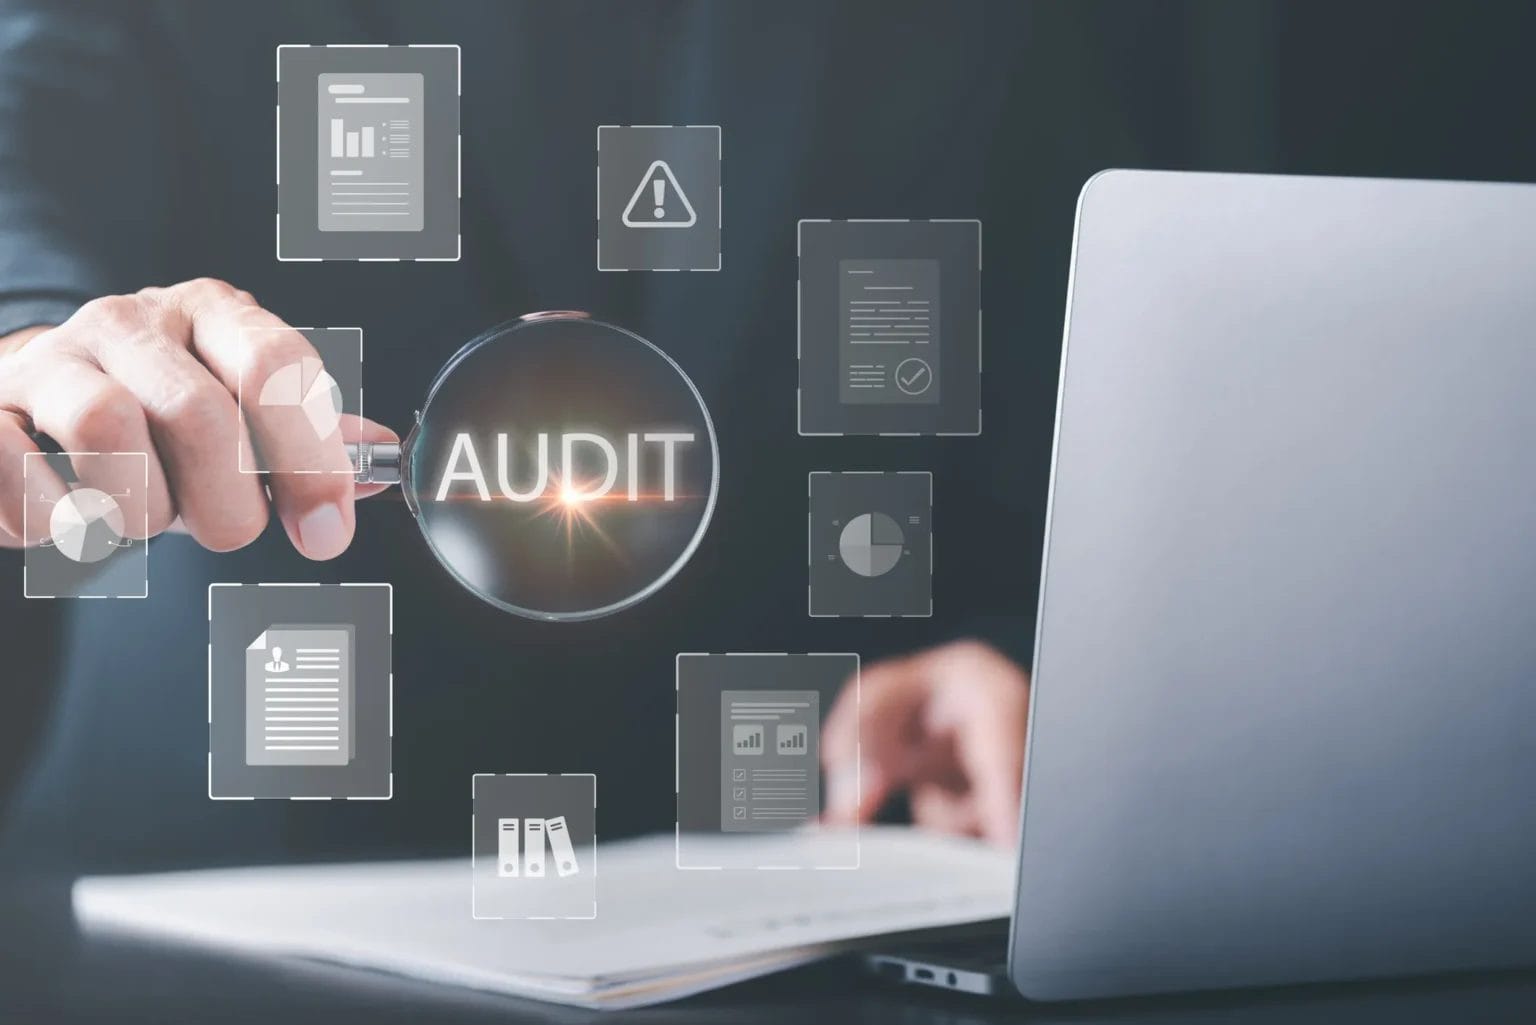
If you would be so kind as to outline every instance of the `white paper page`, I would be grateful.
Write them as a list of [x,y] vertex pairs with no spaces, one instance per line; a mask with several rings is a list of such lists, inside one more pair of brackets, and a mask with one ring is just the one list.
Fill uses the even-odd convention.
[[[863,830],[861,868],[841,871],[679,871],[675,866],[675,837],[668,835],[601,846],[598,851],[599,913],[592,921],[476,921],[470,917],[470,860],[215,870],[147,876],[87,878],[76,883],[73,904],[83,930],[128,930],[246,951],[334,961],[496,991],[595,1006],[633,1006],[771,971],[825,954],[828,946],[876,935],[1005,917],[1012,909],[1013,857],[971,842],[888,827]],[[834,842],[846,848],[846,838],[791,834],[755,837],[753,843],[790,846]],[[814,861],[814,852],[784,851],[783,860]],[[665,986],[666,977],[693,974],[692,985]]]

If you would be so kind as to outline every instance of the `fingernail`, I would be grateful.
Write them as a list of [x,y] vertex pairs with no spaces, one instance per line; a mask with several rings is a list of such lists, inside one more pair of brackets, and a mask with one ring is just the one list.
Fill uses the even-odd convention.
[[333,504],[324,504],[306,513],[298,522],[298,537],[299,545],[305,555],[313,559],[332,559],[346,549],[348,540],[345,522],[339,507]]

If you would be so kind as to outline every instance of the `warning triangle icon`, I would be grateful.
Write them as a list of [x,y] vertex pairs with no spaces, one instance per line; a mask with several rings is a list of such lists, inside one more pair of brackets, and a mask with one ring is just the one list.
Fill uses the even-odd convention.
[[668,164],[663,160],[655,160],[643,175],[622,214],[622,224],[634,228],[685,228],[693,226],[697,220],[695,211]]

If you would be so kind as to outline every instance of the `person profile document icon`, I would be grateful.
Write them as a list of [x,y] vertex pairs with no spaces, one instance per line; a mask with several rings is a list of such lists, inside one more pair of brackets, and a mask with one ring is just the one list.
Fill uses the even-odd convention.
[[249,644],[246,651],[246,764],[251,765],[347,765],[354,754],[353,626],[343,625],[270,626]]

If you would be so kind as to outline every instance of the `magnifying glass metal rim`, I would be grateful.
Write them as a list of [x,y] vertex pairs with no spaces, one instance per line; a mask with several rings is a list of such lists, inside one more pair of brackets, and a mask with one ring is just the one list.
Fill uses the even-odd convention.
[[[669,583],[693,556],[709,527],[717,499],[720,473],[719,446],[713,422],[703,397],[687,373],[667,353],[643,337],[618,325],[594,319],[582,311],[552,311],[530,314],[490,327],[464,344],[439,370],[407,436],[399,443],[398,452],[390,452],[384,446],[348,445],[361,482],[389,483],[372,472],[375,465],[385,466],[377,455],[393,455],[398,461],[398,477],[405,499],[434,558],[468,592],[498,609],[527,618],[547,622],[577,622],[597,619],[633,607]],[[622,333],[652,350],[677,373],[698,405],[709,439],[711,462],[710,484],[704,512],[687,546],[665,571],[635,593],[595,609],[569,612],[549,612],[515,605],[490,595],[467,581],[442,553],[428,531],[414,497],[411,475],[411,457],[423,420],[443,382],[468,354],[492,339],[547,321],[578,320]]]

